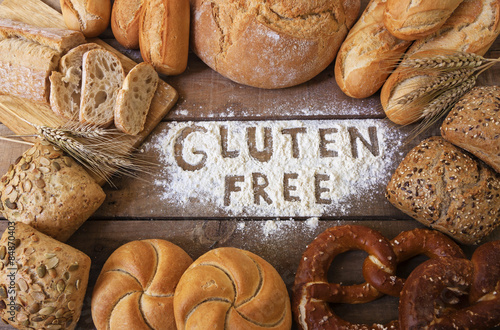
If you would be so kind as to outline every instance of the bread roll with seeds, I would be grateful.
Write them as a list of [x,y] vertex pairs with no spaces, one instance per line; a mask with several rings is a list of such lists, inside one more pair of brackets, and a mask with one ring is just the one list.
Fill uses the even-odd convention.
[[113,330],[130,329],[176,329],[173,311],[173,295],[179,279],[190,264],[192,260],[186,252],[174,244],[164,240],[150,239],[151,240],[132,241],[120,247],[112,253],[104,265],[94,288],[91,305],[93,322],[98,330],[105,329]]
[[459,100],[451,110],[441,126],[441,133],[444,139],[470,152],[482,160],[500,173],[500,86],[483,86],[476,87]]
[[7,219],[12,222],[23,222],[60,241],[66,241],[97,209],[105,199],[105,194],[102,189],[82,167],[61,151],[55,149],[45,141],[36,144],[24,153],[0,180],[0,210]]
[[114,111],[114,122],[116,127],[123,132],[132,135],[136,135],[142,131],[144,127],[153,97],[157,88],[159,78],[153,66],[146,62],[142,62],[134,67],[127,75],[124,81],[123,85],[118,94]]
[[[0,272],[0,317],[9,324],[19,329],[75,329],[80,316],[89,276],[91,261],[87,255],[80,251],[43,234],[22,222],[9,222],[0,242],[0,262],[2,266]],[[17,312],[12,309],[12,304],[18,305]],[[17,264],[17,272],[12,271],[13,266]],[[15,296],[10,293],[15,291]],[[15,274],[13,279],[11,273]]]
[[182,276],[175,291],[174,302],[174,311],[178,329],[204,328],[223,329],[291,329],[292,319],[290,301],[286,286],[277,271],[267,262],[253,253],[235,248],[226,247],[212,250],[199,257],[186,271]]
[[425,225],[449,235],[463,244],[475,244],[479,242],[495,229],[500,223],[498,219],[500,215],[500,175],[467,154],[459,148],[446,141],[441,137],[432,137],[423,141],[408,153],[396,170],[388,184],[386,195],[390,202],[396,207]]

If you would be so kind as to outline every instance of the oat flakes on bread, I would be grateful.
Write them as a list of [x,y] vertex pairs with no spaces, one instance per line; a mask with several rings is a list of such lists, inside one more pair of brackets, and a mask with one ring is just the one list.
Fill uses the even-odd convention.
[[116,127],[123,132],[132,135],[136,135],[142,131],[144,127],[150,107],[153,98],[158,84],[159,79],[158,75],[153,66],[146,62],[142,62],[130,70],[125,79],[123,85],[118,94],[114,111],[114,122]]
[[81,123],[104,127],[108,127],[113,123],[114,117],[114,108],[119,90],[122,86],[125,75],[120,59],[113,53],[104,49],[96,49],[86,52],[83,57],[82,78],[82,87],[79,119]]
[[386,195],[389,201],[396,207],[425,225],[449,235],[463,244],[475,244],[479,242],[500,225],[499,219],[500,215],[500,175],[459,148],[446,141],[441,137],[432,137],[423,141],[409,152],[394,173],[386,189]]
[[[26,224],[8,222],[7,227],[0,240],[0,262],[2,266],[0,272],[0,307],[0,316],[4,321],[18,329],[75,329],[80,317],[88,281],[91,263],[90,258],[82,252],[41,233]],[[17,265],[14,282],[15,286],[10,284],[13,265]],[[9,303],[11,299],[18,309],[13,316]],[[15,292],[15,297],[11,292]]]
[[82,67],[83,61],[83,56],[87,51],[102,47],[94,43],[87,43],[76,47],[71,50],[65,55],[61,59],[59,63],[59,71],[53,71],[50,77],[50,101],[51,109],[59,116],[68,120],[78,120],[81,98]]
[[38,230],[60,241],[65,241],[95,212],[105,199],[105,194],[102,189],[86,171],[86,170],[61,151],[55,149],[45,141],[37,143],[23,154],[0,180],[0,211],[9,221],[26,223]]
[[489,165],[495,170],[500,173],[500,86],[478,86],[473,89],[458,101],[448,114],[441,127],[441,133],[443,138],[455,145],[468,151]]
[[345,10],[344,5],[354,3],[350,1],[333,0],[329,1],[311,1],[307,0],[293,1],[284,0],[271,2],[260,0],[245,2],[230,2],[218,0],[191,0],[192,15],[191,32],[191,49],[207,65],[222,75],[236,82],[255,87],[272,89],[293,86],[309,80],[326,68],[333,60],[353,21],[354,14],[352,8],[360,8],[356,5]]
[[94,287],[91,304],[92,318],[97,329],[119,330],[124,329],[176,329],[173,308],[174,292],[180,277],[192,262],[191,257],[180,247],[170,242],[159,239],[149,239],[126,243],[113,252],[104,265]]

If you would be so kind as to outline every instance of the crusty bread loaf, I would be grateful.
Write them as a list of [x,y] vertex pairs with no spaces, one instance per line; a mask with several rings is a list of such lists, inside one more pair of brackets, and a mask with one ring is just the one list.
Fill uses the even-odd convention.
[[53,49],[61,55],[76,46],[85,42],[85,38],[83,34],[76,31],[54,28],[42,28],[18,21],[5,18],[0,18],[0,39],[13,38],[18,38],[28,40]]
[[448,114],[441,127],[441,133],[444,138],[453,144],[462,148],[470,152],[491,166],[495,170],[500,173],[500,86],[482,86],[476,87],[459,100]]
[[50,104],[53,111],[63,118],[70,120],[78,120],[81,98],[82,65],[83,59],[83,55],[88,51],[93,49],[102,48],[94,43],[87,43],[74,48],[61,58],[59,65],[59,71],[53,71],[50,77]]
[[115,0],[113,4],[111,16],[111,27],[116,40],[123,46],[130,49],[135,49],[139,48],[139,26],[140,14],[145,0]]
[[474,244],[480,241],[500,224],[498,220],[500,213],[500,175],[470,156],[441,137],[432,137],[423,141],[408,153],[396,170],[387,186],[387,197],[393,205],[425,225],[449,235],[463,244]]
[[186,271],[180,279],[174,295],[174,310],[177,329],[258,329],[271,328],[276,330],[281,329],[290,329],[292,320],[290,302],[286,286],[277,271],[267,262],[253,253],[235,248],[226,247],[212,250],[199,257]]
[[114,111],[114,122],[116,127],[123,132],[132,135],[136,135],[143,130],[154,94],[158,84],[159,78],[153,66],[147,63],[143,62],[134,67],[127,75],[124,81],[123,85],[118,94]]
[[311,79],[327,67],[333,60],[348,30],[348,23],[352,23],[353,11],[349,9],[347,20],[343,5],[350,2],[340,0],[313,2],[307,0],[270,2],[261,0],[245,2],[228,2],[216,0],[191,0],[192,11],[191,38],[191,48],[202,61],[224,76],[238,83],[263,88],[282,88],[296,85]]
[[60,151],[56,150],[46,142],[42,141],[26,151],[0,180],[0,210],[9,221],[16,222],[23,222],[32,226],[38,230],[61,241],[67,240],[97,209],[105,199],[105,194],[102,189],[81,166]]
[[130,329],[176,329],[173,308],[174,291],[181,276],[193,261],[186,252],[179,247],[165,240],[152,239],[152,240],[133,241],[123,245],[113,252],[104,265],[94,288],[91,305],[93,322],[98,330],[105,329],[113,330]]
[[[82,252],[43,234],[23,223],[8,222],[7,228],[4,232],[0,241],[0,305],[0,315],[3,321],[19,329],[75,329],[80,316],[88,282],[91,262],[90,258]],[[17,306],[15,309],[9,306]]]
[[80,108],[80,122],[97,126],[106,127],[112,124],[114,119],[114,108],[118,92],[122,86],[125,75],[122,65],[118,57],[114,54],[104,49],[96,49],[86,52],[83,57],[82,76],[82,88]]
[[418,1],[408,0],[387,0],[387,3],[383,19],[383,22],[389,32],[396,37],[405,40],[414,40],[422,38],[435,32],[442,26],[460,4],[464,0],[422,0]]
[[364,98],[370,96],[380,89],[389,75],[392,69],[407,48],[410,46],[411,42],[398,39],[391,35],[383,25],[382,20],[386,4],[386,0],[371,0],[360,18],[350,31],[346,39],[342,44],[337,56],[335,66],[335,78],[342,91],[349,96],[357,98]]
[[106,30],[110,22],[111,10],[111,0],[60,0],[61,10],[64,20],[69,29],[73,30],[80,31],[87,37],[96,37]]
[[145,62],[151,63],[159,73],[170,75],[180,74],[186,69],[188,56],[189,46],[190,11],[189,0],[148,0],[144,4],[140,14],[139,37],[140,48],[141,54]]

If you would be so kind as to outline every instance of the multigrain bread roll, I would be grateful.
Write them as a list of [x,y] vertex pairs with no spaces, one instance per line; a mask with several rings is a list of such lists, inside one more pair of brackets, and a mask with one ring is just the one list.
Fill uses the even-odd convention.
[[82,33],[74,31],[52,28],[41,28],[24,23],[0,17],[0,94],[7,94],[23,98],[31,101],[48,104],[50,87],[48,79],[52,71],[57,69],[60,58],[66,51],[86,41]]
[[8,226],[0,241],[0,262],[1,266],[0,275],[0,317],[7,323],[19,329],[75,329],[80,316],[87,286],[91,262],[90,258],[82,252],[72,247],[55,240],[22,223],[8,222]]
[[104,265],[94,288],[91,305],[93,322],[98,330],[105,329],[176,329],[173,308],[174,291],[181,276],[192,262],[187,253],[179,247],[165,240],[152,239],[130,242],[120,247],[112,253]]
[[[448,55],[457,52],[474,53],[483,56],[500,33],[500,0],[471,0],[463,2],[441,28],[434,33],[413,43],[406,53],[406,59],[435,55]],[[428,85],[429,80],[437,73],[431,70],[413,70],[403,69],[400,65],[388,78],[381,91],[381,104],[388,118],[395,123],[403,125],[409,124],[421,118],[421,113],[415,113],[416,109],[405,104],[398,104],[398,98],[407,92]]]
[[418,1],[410,0],[387,0],[387,4],[383,18],[383,22],[389,32],[397,38],[405,40],[414,40],[422,38],[435,32],[442,26],[451,15],[457,7],[461,4],[463,0],[422,0]]
[[189,46],[190,13],[189,0],[148,0],[144,3],[140,13],[139,34],[139,41],[141,54],[145,62],[152,64],[158,72],[167,75],[176,75],[181,73],[186,69],[188,56]]
[[73,30],[80,31],[87,37],[96,37],[106,30],[110,22],[111,10],[111,0],[60,0],[61,11],[65,22],[69,29]]
[[191,48],[207,65],[224,76],[238,83],[261,88],[282,88],[297,85],[314,77],[332,62],[347,32],[354,15],[353,10],[349,7],[347,17],[343,5],[353,2],[336,0],[330,1],[325,0],[312,2],[307,0],[294,1],[284,0],[269,2],[261,0],[246,2],[230,2],[218,0],[191,0],[192,13],[191,36]]
[[372,0],[368,5],[358,21],[350,31],[346,39],[342,44],[337,56],[335,66],[335,78],[342,91],[349,96],[357,98],[364,98],[373,94],[381,88],[392,69],[408,47],[410,46],[411,42],[398,39],[389,33],[383,24],[382,20],[386,4],[386,0]]
[[212,250],[199,257],[186,271],[182,276],[175,291],[174,302],[174,310],[177,329],[290,329],[292,320],[290,302],[286,286],[277,271],[268,263],[258,256],[250,252],[234,248],[225,247]]
[[102,189],[81,166],[61,151],[55,149],[46,142],[42,141],[26,151],[0,180],[0,210],[9,221],[26,223],[40,231],[60,241],[66,241],[97,209],[105,199],[105,194]]
[[500,173],[500,86],[483,86],[481,87],[476,87],[464,96],[451,110],[441,126],[441,133],[444,139],[470,152],[491,166],[495,170]]
[[111,27],[116,40],[123,46],[130,49],[139,49],[139,23],[140,15],[143,5],[146,0],[115,0],[113,4],[111,16]]
[[425,225],[449,235],[463,244],[474,244],[480,241],[500,224],[498,220],[500,213],[500,175],[470,156],[441,137],[430,137],[411,150],[395,171],[387,187],[387,198],[396,207]]

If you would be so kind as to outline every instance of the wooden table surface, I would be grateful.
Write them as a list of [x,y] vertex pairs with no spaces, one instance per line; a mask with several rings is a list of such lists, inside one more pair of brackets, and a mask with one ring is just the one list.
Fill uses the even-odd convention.
[[[440,133],[437,125],[407,144],[391,140],[405,138],[415,126],[398,127],[388,123],[380,106],[378,94],[363,100],[355,100],[344,95],[338,88],[334,78],[332,65],[310,81],[295,87],[279,90],[262,90],[233,83],[209,68],[194,55],[190,53],[187,71],[178,76],[162,78],[176,89],[180,96],[179,101],[153,132],[140,151],[142,157],[162,164],[162,156],[157,147],[159,139],[177,125],[198,123],[202,126],[217,123],[230,125],[230,127],[254,125],[261,123],[293,121],[307,127],[317,127],[318,121],[324,125],[371,122],[375,126],[384,128],[388,135],[385,140],[386,146],[394,142],[394,149],[389,153],[378,179],[364,191],[351,195],[339,207],[329,208],[321,215],[303,212],[294,217],[278,208],[265,209],[252,213],[253,207],[238,212],[230,211],[212,201],[198,198],[178,199],[162,198],[167,188],[157,183],[169,175],[159,169],[148,175],[141,175],[137,178],[118,177],[114,179],[115,188],[109,185],[104,186],[107,197],[103,205],[66,243],[90,255],[92,265],[87,293],[78,329],[94,329],[90,313],[90,302],[92,290],[103,263],[116,248],[129,241],[150,238],[166,239],[185,249],[194,259],[213,248],[228,246],[246,249],[261,256],[276,268],[290,290],[299,260],[307,244],[326,228],[343,224],[362,224],[378,230],[391,239],[402,231],[423,226],[391,205],[384,198],[384,188],[391,174],[407,152],[424,138]],[[384,297],[368,304],[334,306],[335,311],[347,320],[367,323],[388,321],[397,317],[397,298]],[[362,281],[361,264],[367,253],[359,251],[350,251],[336,258],[329,274],[332,281],[347,283],[358,283]],[[0,141],[0,173],[5,173],[9,165],[28,147],[24,145]],[[500,84],[500,64],[481,75],[478,85]],[[139,53],[122,49],[113,38],[109,30],[100,37],[136,61],[141,61]],[[500,58],[500,39],[497,39],[486,56]],[[419,257],[404,265],[403,270],[407,272],[425,258]],[[59,0],[42,0],[59,11]],[[0,123],[0,135],[7,135],[12,133]],[[496,230],[487,240],[500,239],[500,230]],[[462,246],[469,256],[475,247]],[[5,229],[6,221],[0,221],[0,231]],[[319,215],[317,226],[313,219]]]

